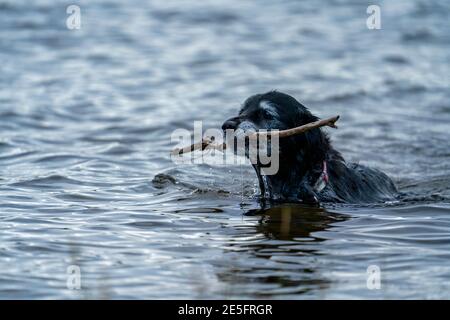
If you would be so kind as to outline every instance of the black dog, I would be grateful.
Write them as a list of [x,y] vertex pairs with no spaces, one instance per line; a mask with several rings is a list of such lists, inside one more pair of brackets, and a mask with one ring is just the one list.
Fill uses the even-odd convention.
[[[353,163],[347,163],[338,151],[331,146],[329,138],[319,127],[298,135],[279,139],[279,171],[274,175],[261,175],[261,164],[253,165],[257,174],[262,196],[277,201],[287,201],[317,204],[321,201],[325,202],[370,203],[396,199],[397,191],[395,185],[387,175],[377,170]],[[240,129],[244,130],[275,129],[284,130],[317,121],[317,117],[311,114],[308,109],[291,96],[279,92],[274,91],[255,95],[246,100],[238,115],[224,122],[222,129]]]

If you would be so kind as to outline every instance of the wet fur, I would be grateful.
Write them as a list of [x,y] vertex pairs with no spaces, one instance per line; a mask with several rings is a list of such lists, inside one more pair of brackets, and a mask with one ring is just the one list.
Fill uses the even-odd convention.
[[[327,134],[320,127],[299,135],[280,139],[280,167],[277,174],[270,176],[261,176],[258,164],[254,167],[258,177],[262,194],[272,200],[317,204],[321,202],[371,203],[395,199],[397,192],[395,185],[387,175],[378,170],[354,163],[347,163],[339,152],[334,149]],[[254,95],[246,100],[238,115],[224,122],[222,129],[233,129],[242,128],[246,131],[250,128],[259,129],[286,129],[295,127],[318,120],[308,109],[291,96],[277,91]],[[322,173],[323,161],[327,162],[329,182],[322,191],[316,192],[313,187]]]

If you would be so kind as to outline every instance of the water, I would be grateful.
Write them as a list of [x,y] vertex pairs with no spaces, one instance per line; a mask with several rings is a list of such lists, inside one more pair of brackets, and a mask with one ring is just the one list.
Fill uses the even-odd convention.
[[[0,1],[0,298],[288,298],[450,298],[450,159],[449,1],[381,1],[382,30],[367,30],[367,3],[356,1],[283,1],[149,1],[111,1],[81,2],[81,30],[68,30],[65,25],[67,3],[51,1]],[[399,203],[312,208],[290,205],[258,211],[256,178],[250,166],[240,166],[176,165],[169,158],[171,132],[177,128],[192,129],[194,120],[203,120],[204,128],[218,128],[225,119],[234,115],[246,97],[275,88],[293,95],[320,117],[341,114],[339,131],[329,130],[335,146],[348,160],[379,168],[392,177],[405,195]],[[82,290],[67,290],[67,266],[80,266]],[[373,264],[381,269],[381,290],[368,290],[366,269]]]

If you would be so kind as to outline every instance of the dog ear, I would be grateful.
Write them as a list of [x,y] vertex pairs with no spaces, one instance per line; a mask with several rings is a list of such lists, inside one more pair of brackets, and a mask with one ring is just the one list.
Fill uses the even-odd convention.
[[299,107],[297,109],[293,118],[294,124],[295,127],[307,124],[308,123],[317,121],[319,118],[313,115],[306,107],[299,103]]
[[[317,161],[323,161],[328,147],[328,139],[325,133],[320,128],[316,128],[306,132],[295,137],[296,139],[296,144],[303,152],[303,156],[313,160],[314,164]],[[312,122],[318,121],[320,119],[313,115],[305,108],[299,112],[298,117],[295,118],[296,126],[300,126]]]

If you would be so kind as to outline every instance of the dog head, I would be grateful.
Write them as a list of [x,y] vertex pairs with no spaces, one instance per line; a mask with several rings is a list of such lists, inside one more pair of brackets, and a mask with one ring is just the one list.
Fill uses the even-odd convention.
[[[320,174],[322,164],[325,159],[329,143],[327,136],[318,128],[295,136],[280,138],[278,151],[279,155],[279,171],[272,175],[261,175],[261,163],[257,162],[253,165],[256,171],[260,183],[261,195],[276,200],[288,200],[304,202],[318,202],[311,186]],[[285,130],[319,120],[316,116],[312,115],[308,109],[291,96],[277,91],[273,91],[263,94],[259,94],[252,96],[245,101],[237,116],[226,120],[222,126],[223,131],[233,130],[247,133],[263,129],[270,130]]]

